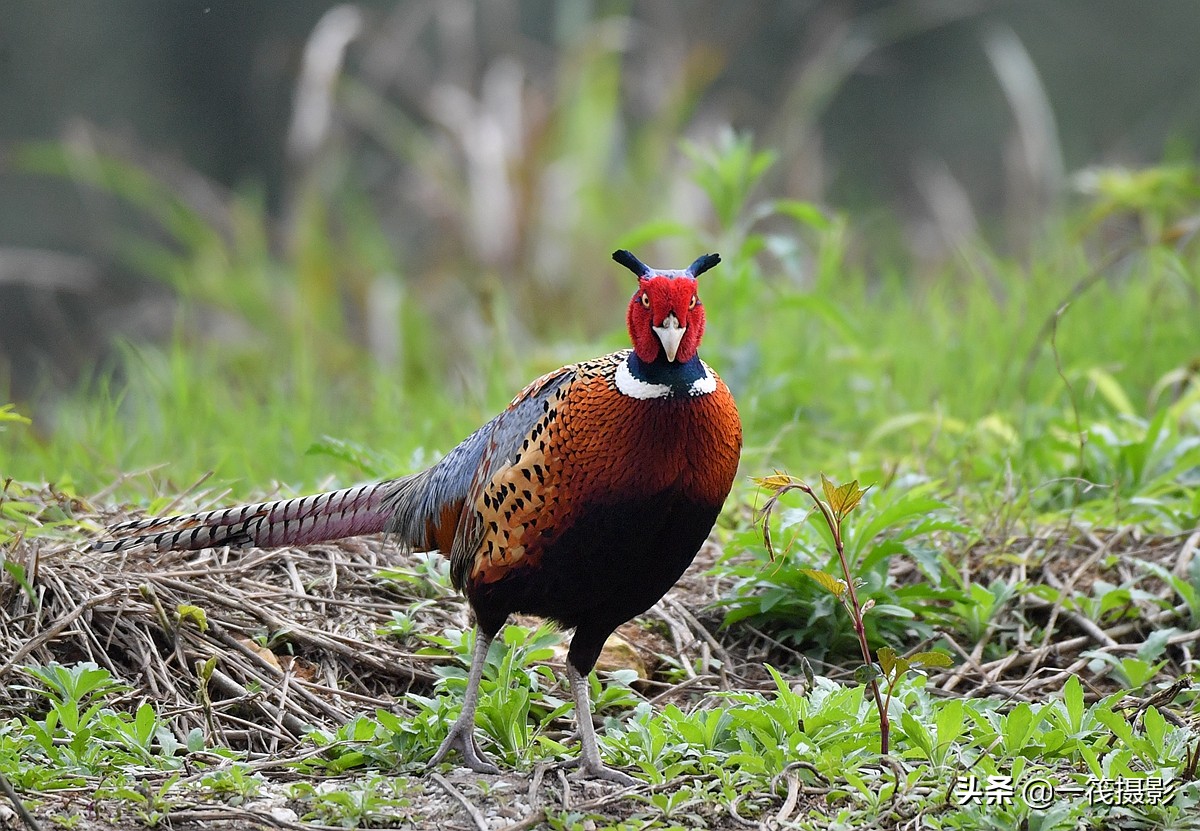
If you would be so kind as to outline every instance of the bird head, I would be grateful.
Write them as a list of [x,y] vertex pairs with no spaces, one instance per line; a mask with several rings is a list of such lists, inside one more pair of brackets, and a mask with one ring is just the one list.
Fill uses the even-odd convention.
[[631,300],[627,313],[627,323],[632,344],[639,359],[648,363],[661,359],[683,365],[695,357],[702,337],[705,321],[704,308],[698,297],[698,276],[721,261],[716,253],[700,256],[688,268],[681,270],[661,270],[650,268],[627,250],[617,250],[612,258],[638,275],[639,285]]

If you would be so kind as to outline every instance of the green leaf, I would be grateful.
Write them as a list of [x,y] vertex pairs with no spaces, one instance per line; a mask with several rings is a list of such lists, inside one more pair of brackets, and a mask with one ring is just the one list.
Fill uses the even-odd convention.
[[1004,723],[1004,745],[1011,755],[1018,755],[1025,747],[1030,734],[1035,725],[1033,710],[1027,702],[1021,702],[1007,716]]
[[[864,523],[854,534],[854,547],[855,559],[859,559],[859,554],[877,538],[886,532],[888,543],[896,545],[915,536],[935,530],[965,530],[955,523],[928,519],[924,522],[914,523],[917,518],[926,517],[931,513],[945,511],[948,505],[928,494],[937,487],[937,483],[927,483],[895,497],[889,502],[883,501],[886,494],[880,494],[872,506],[880,509],[868,513]],[[867,559],[862,562],[867,568]]]
[[955,698],[947,701],[938,709],[935,720],[937,734],[938,750],[943,752],[963,733],[964,717],[964,708],[962,699]]
[[188,734],[186,740],[186,746],[189,752],[195,753],[200,751],[205,748],[204,734],[203,729],[199,727],[194,727]]
[[35,592],[27,578],[26,569],[20,564],[0,556],[0,561],[3,565],[3,570],[8,573],[21,588],[31,603],[36,602]]
[[198,606],[186,604],[179,604],[176,610],[176,618],[178,622],[193,621],[201,634],[206,633],[208,626],[206,612]]
[[907,661],[899,657],[892,647],[884,647],[878,650],[877,657],[880,667],[885,678],[893,678],[893,670],[902,665],[901,672],[907,669]]
[[770,204],[774,212],[787,216],[801,223],[817,230],[826,230],[831,226],[828,219],[817,206],[809,202],[791,199],[779,199]]
[[868,664],[862,664],[855,668],[854,676],[856,684],[867,684],[879,677],[879,672],[874,665]]
[[215,670],[217,662],[217,656],[214,655],[202,662],[197,660],[196,665],[198,678],[205,684],[211,679],[212,674]]
[[1166,737],[1167,727],[1165,719],[1156,707],[1150,706],[1143,715],[1143,725],[1148,743],[1152,748],[1163,748]]
[[1071,674],[1063,687],[1063,699],[1066,709],[1070,726],[1073,731],[1078,731],[1081,727],[1084,708],[1084,695],[1081,681],[1077,675]]
[[1139,645],[1136,654],[1138,658],[1144,661],[1152,661],[1164,653],[1172,637],[1180,633],[1176,627],[1165,627],[1167,628],[1156,629],[1148,634],[1142,644]]
[[1107,705],[1093,708],[1093,714],[1099,722],[1109,728],[1121,743],[1126,746],[1133,746],[1136,742],[1131,726],[1123,715],[1114,711]]
[[0,405],[0,429],[3,429],[4,422],[28,425],[32,423],[30,419],[15,411],[15,405],[11,404]]
[[1086,376],[1100,395],[1117,413],[1128,416],[1134,416],[1136,412],[1128,396],[1117,380],[1109,373],[1098,367],[1093,367],[1086,372]]
[[770,492],[777,492],[785,488],[796,484],[796,480],[792,477],[780,471],[776,471],[773,474],[762,477],[752,477],[752,481],[759,487]]
[[818,294],[806,294],[781,297],[778,302],[780,309],[795,309],[812,315],[831,330],[831,337],[849,347],[857,346],[865,337],[856,329],[856,321],[851,313],[831,299]]
[[912,610],[898,604],[890,603],[875,604],[874,608],[876,615],[885,615],[905,619],[916,619],[916,613]]
[[910,663],[915,667],[947,668],[953,666],[953,661],[949,655],[941,652],[928,651],[912,654],[909,658]]
[[802,570],[802,573],[812,579],[840,600],[847,591],[847,586],[843,580],[836,578],[825,572],[815,569],[807,568]]
[[859,503],[866,490],[859,487],[857,479],[840,486],[835,486],[823,473],[821,477],[823,491],[830,509],[839,520],[849,514]]
[[922,751],[925,758],[932,759],[933,755],[933,740],[927,728],[909,712],[905,712],[901,717],[901,726],[907,738]]

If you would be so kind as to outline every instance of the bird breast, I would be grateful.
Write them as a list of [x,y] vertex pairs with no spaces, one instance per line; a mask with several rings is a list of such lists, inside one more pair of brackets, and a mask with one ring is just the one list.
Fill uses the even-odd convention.
[[514,567],[536,565],[542,550],[567,530],[583,512],[593,507],[637,500],[670,500],[675,497],[718,509],[728,494],[736,473],[741,444],[741,428],[731,394],[719,378],[713,393],[697,397],[637,400],[616,391],[610,373],[581,374],[557,391],[520,451],[495,472],[474,504],[483,533],[471,573],[471,581],[492,582]]

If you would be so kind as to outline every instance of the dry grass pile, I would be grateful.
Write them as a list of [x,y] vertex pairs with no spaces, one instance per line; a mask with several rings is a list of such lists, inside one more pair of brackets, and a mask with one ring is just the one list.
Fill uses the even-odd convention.
[[[78,543],[37,537],[14,547],[6,557],[24,569],[25,585],[7,570],[0,583],[0,711],[21,712],[28,694],[12,683],[20,665],[92,661],[132,687],[131,697],[151,700],[181,738],[199,726],[214,743],[255,752],[276,753],[297,743],[310,727],[334,729],[362,713],[392,706],[409,688],[427,692],[435,678],[429,657],[414,653],[405,640],[379,634],[398,614],[413,617],[418,630],[431,633],[470,624],[465,601],[422,574],[420,561],[403,559],[383,537],[364,537],[300,549],[95,553]],[[942,633],[958,654],[957,666],[930,679],[930,686],[959,695],[994,694],[1014,700],[1037,700],[1060,688],[1072,674],[1085,677],[1095,693],[1115,690],[1117,683],[1097,657],[1102,652],[1117,658],[1135,655],[1154,631],[1175,626],[1165,641],[1163,673],[1180,677],[1195,669],[1200,630],[1190,625],[1190,610],[1163,579],[1143,576],[1148,561],[1175,575],[1186,575],[1200,542],[1200,531],[1184,538],[1141,539],[1130,530],[1107,535],[1080,533],[1068,540],[1050,531],[1016,545],[977,545],[964,562],[974,583],[1044,584],[1055,589],[1053,601],[1019,590],[994,614],[978,642],[962,642]],[[722,593],[706,569],[720,553],[709,545],[681,583],[653,610],[658,632],[630,625],[621,632],[647,665],[670,653],[687,677],[680,685],[649,680],[641,687],[653,701],[684,700],[705,691],[769,687],[761,662],[788,665],[802,656],[752,627],[718,630],[719,613],[704,609]],[[1124,607],[1107,610],[1102,625],[1080,610],[1080,598],[1096,597],[1096,582],[1141,586]],[[910,563],[900,562],[894,575],[898,580],[919,579]],[[83,518],[101,526],[125,517],[105,513]],[[1001,658],[986,658],[1000,643],[1009,647]],[[848,671],[826,666],[819,671],[844,678]],[[402,579],[378,579],[384,570]]]
[[[1006,584],[1019,590],[993,615],[977,643],[959,644],[949,632],[941,635],[957,653],[958,666],[931,679],[933,688],[965,695],[997,695],[1015,701],[1039,701],[1060,690],[1071,676],[1081,676],[1095,695],[1118,691],[1123,685],[1113,663],[1140,655],[1163,664],[1156,677],[1183,677],[1200,667],[1195,649],[1200,640],[1200,628],[1194,621],[1200,610],[1192,607],[1164,577],[1187,584],[1200,540],[1200,531],[1176,537],[1145,536],[1133,525],[1109,533],[1071,527],[1047,528],[1029,538],[980,542],[965,560],[974,582],[985,585]],[[1166,634],[1149,654],[1147,644],[1158,634]],[[985,661],[984,651],[1003,654]]]
[[[310,727],[337,727],[368,708],[385,707],[414,684],[427,688],[434,678],[425,659],[405,649],[400,640],[377,634],[395,612],[410,608],[419,597],[406,593],[404,581],[374,579],[381,569],[405,567],[384,539],[362,538],[303,549],[233,551],[226,549],[164,554],[141,551],[101,554],[88,551],[86,539],[74,544],[42,539],[28,540],[6,556],[24,570],[24,585],[9,571],[0,584],[0,649],[6,657],[0,669],[0,711],[21,711],[23,692],[12,683],[20,665],[92,661],[133,687],[132,696],[151,700],[181,738],[199,726],[217,743],[262,753],[294,744]],[[428,626],[466,625],[466,608],[459,600],[423,606]],[[99,526],[115,520],[116,516],[92,517]]]
[[[258,771],[289,778],[283,767],[313,751],[295,747],[312,727],[331,731],[377,708],[405,711],[405,691],[430,692],[438,658],[417,654],[420,635],[469,626],[468,607],[437,576],[434,559],[401,557],[387,540],[371,536],[300,549],[93,553],[84,529],[128,518],[77,502],[59,507],[68,519],[59,533],[33,534],[4,547],[7,564],[0,578],[0,712],[8,716],[38,705],[21,666],[94,662],[128,685],[129,708],[148,700],[181,741],[199,727],[208,745],[242,749]],[[1158,639],[1156,681],[1180,679],[1146,698],[1125,700],[1142,711],[1153,703],[1175,725],[1195,718],[1167,708],[1196,670],[1200,629],[1170,578],[1189,579],[1200,536],[1142,538],[1134,528],[1107,534],[1059,527],[1028,538],[976,544],[960,557],[964,585],[1011,587],[974,637],[944,631],[937,635],[958,652],[956,667],[928,678],[926,689],[944,696],[993,695],[1010,702],[1047,700],[1073,675],[1083,678],[1090,700],[1122,687],[1113,661],[1144,653],[1148,640]],[[719,629],[721,614],[710,605],[730,588],[711,568],[721,552],[707,545],[693,568],[644,621],[621,629],[626,646],[650,676],[635,687],[652,706],[719,707],[724,698],[704,694],[720,690],[770,690],[773,685],[762,664],[793,665],[803,656],[751,625]],[[407,794],[414,817],[448,819],[467,809],[480,829],[504,818],[520,829],[539,825],[550,811],[582,808],[624,817],[638,805],[621,793],[578,791],[539,764],[530,776],[514,770],[490,784],[471,774],[422,777]],[[231,821],[302,827],[267,810],[204,803],[172,809],[174,821]],[[891,576],[901,582],[925,579],[909,560],[898,557]],[[399,618],[411,620],[412,638],[380,634]],[[820,666],[821,673],[852,684],[853,667]],[[53,517],[55,494],[47,492],[30,516]],[[661,659],[677,668],[670,681],[653,669]],[[551,734],[566,741],[570,720],[560,718]],[[740,827],[741,821],[721,816],[710,827]],[[505,794],[528,791],[528,799],[513,803]],[[803,792],[820,800],[827,783]],[[794,811],[795,800],[788,797],[780,810]],[[279,795],[271,811],[288,801]]]
[[[85,527],[101,528],[130,517],[117,511],[96,512],[78,500],[62,509],[73,517],[66,535],[33,536],[7,548],[8,567],[0,577],[0,713],[22,713],[32,702],[21,666],[93,662],[130,687],[129,703],[149,700],[181,741],[198,726],[208,742],[260,754],[276,754],[293,746],[312,728],[332,730],[375,708],[404,709],[400,699],[409,689],[427,694],[445,657],[416,654],[420,640],[380,634],[398,616],[410,618],[416,631],[430,633],[470,626],[467,603],[439,579],[427,555],[403,556],[384,537],[361,537],[298,549],[209,549],[197,552],[91,552]],[[766,677],[759,666],[729,655],[712,633],[720,614],[709,611],[701,622],[692,612],[716,599],[703,571],[720,553],[708,545],[681,585],[654,610],[657,632],[631,623],[601,659],[601,667],[653,668],[662,654],[673,654],[688,677],[680,686],[648,679],[643,686],[651,696],[684,698],[708,690],[755,685]],[[55,494],[46,491],[43,505],[55,502]]]

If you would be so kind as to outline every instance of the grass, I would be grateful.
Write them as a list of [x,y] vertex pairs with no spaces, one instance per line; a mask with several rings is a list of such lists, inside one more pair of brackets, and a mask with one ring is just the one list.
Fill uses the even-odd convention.
[[[1173,233],[1194,209],[1195,170],[1152,176],[1112,171],[1090,179],[1088,201],[1020,258],[977,240],[933,272],[914,274],[845,217],[805,204],[757,197],[773,155],[733,135],[714,145],[689,147],[692,183],[711,205],[710,224],[694,227],[642,216],[606,247],[633,246],[661,266],[718,249],[725,262],[701,282],[709,320],[703,355],[733,387],[747,429],[743,473],[717,530],[724,552],[684,595],[696,618],[668,605],[657,624],[660,639],[691,631],[706,647],[659,647],[662,664],[647,682],[623,671],[593,682],[608,760],[635,770],[648,784],[635,793],[533,803],[484,780],[442,780],[468,803],[509,806],[543,828],[738,827],[738,818],[824,828],[926,822],[937,828],[1102,826],[1104,822],[1183,828],[1200,797],[1195,781],[1200,739],[1194,635],[1200,624],[1200,563],[1193,533],[1200,519],[1200,385],[1197,380],[1200,273],[1195,242]],[[128,258],[169,279],[181,297],[175,336],[165,344],[128,343],[45,420],[19,406],[0,409],[0,532],[7,608],[47,614],[47,568],[32,554],[82,545],[100,520],[89,505],[132,504],[153,513],[411,472],[450,448],[538,373],[624,344],[619,323],[628,281],[603,255],[573,264],[580,280],[601,285],[564,302],[557,338],[542,341],[514,323],[543,315],[485,286],[470,307],[440,318],[415,281],[392,280],[391,353],[381,354],[355,328],[378,275],[403,273],[367,222],[349,237],[333,234],[327,211],[305,214],[302,251],[274,253],[254,199],[232,196],[221,233],[153,178],[115,158],[92,170],[92,179],[158,220],[159,230],[121,242]],[[203,665],[181,687],[197,700],[191,712],[171,708],[81,654],[20,665],[24,713],[0,713],[0,772],[47,819],[72,824],[60,796],[95,785],[130,824],[158,825],[217,807],[259,817],[272,798],[305,823],[351,827],[428,819],[430,782],[419,774],[458,708],[470,636],[431,610],[452,602],[437,559],[377,572],[373,585],[396,594],[378,637],[439,668],[438,678],[337,723],[321,723],[287,751],[237,747],[215,730],[179,726],[213,707]],[[871,649],[940,650],[956,667],[888,677],[893,753],[879,759],[879,717],[866,697],[854,626],[812,571],[841,575],[829,530],[801,501],[781,503],[769,526],[779,555],[768,556],[754,510],[765,500],[749,479],[779,469],[815,481],[818,472],[872,486],[843,529]],[[562,725],[571,708],[551,663],[558,635],[520,623],[495,643],[484,682],[479,722],[487,749],[511,769],[528,772],[569,752]],[[961,798],[973,783],[996,795],[1003,777],[1079,790],[1041,809],[1022,791],[996,804]],[[1087,787],[1175,788],[1170,803],[1101,805]],[[205,609],[180,605],[164,628],[196,645]],[[62,170],[69,147],[28,147],[28,169]],[[261,633],[261,648],[300,650],[286,630]],[[597,296],[608,297],[605,330],[588,335]],[[1112,243],[1116,220],[1135,222],[1143,234]],[[457,355],[449,324],[473,321]],[[272,690],[247,684],[245,707]],[[351,193],[329,211],[362,207]]]
[[[822,469],[880,484],[904,470],[971,486],[1009,476],[1037,511],[1064,507],[1072,501],[1069,486],[1043,487],[1052,480],[1076,476],[1094,482],[1082,501],[1127,501],[1159,476],[1186,468],[1191,456],[1166,458],[1163,448],[1194,435],[1197,286],[1193,247],[1141,244],[1118,257],[1090,255],[1104,229],[1096,223],[1050,232],[1027,262],[1001,257],[981,242],[934,274],[911,279],[900,265],[869,267],[847,220],[800,204],[753,198],[757,178],[772,160],[744,139],[731,139],[722,150],[693,151],[696,178],[713,201],[717,228],[656,243],[657,260],[714,248],[727,259],[703,286],[710,322],[704,353],[734,387],[747,429],[746,472],[780,467],[809,476]],[[619,324],[626,281],[604,255],[575,267],[613,290],[606,336],[513,348],[504,320],[476,322],[472,355],[455,364],[442,346],[454,336],[413,298],[405,298],[391,325],[407,342],[400,362],[385,367],[346,328],[345,319],[361,313],[349,304],[316,317],[305,304],[306,260],[280,261],[264,247],[260,218],[235,202],[229,213],[246,225],[226,240],[193,215],[180,231],[182,252],[139,255],[156,274],[169,274],[183,296],[175,338],[163,345],[124,344],[110,367],[100,367],[79,390],[60,399],[44,429],[10,420],[0,440],[7,475],[25,482],[70,482],[86,494],[118,484],[113,495],[130,500],[174,493],[210,472],[244,497],[277,480],[292,489],[411,470],[477,426],[536,374],[624,343]],[[641,241],[643,249],[664,232],[661,223],[649,223],[610,245]],[[1123,460],[1154,427],[1158,457]],[[381,274],[400,272],[395,261],[373,264]],[[209,339],[213,325],[234,336]]]

